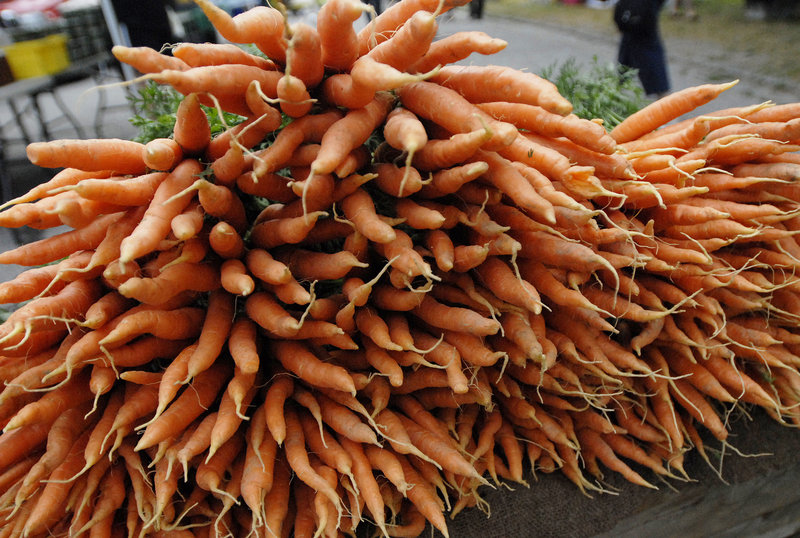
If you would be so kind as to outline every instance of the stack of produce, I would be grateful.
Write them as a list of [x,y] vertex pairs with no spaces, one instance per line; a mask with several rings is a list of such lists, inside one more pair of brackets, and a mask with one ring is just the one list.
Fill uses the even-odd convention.
[[[800,246],[795,236],[800,227],[800,105],[763,104],[672,122],[731,87],[727,84],[688,88],[655,102],[608,131],[600,122],[577,118],[552,84],[530,73],[500,67],[451,66],[473,53],[494,54],[506,45],[480,32],[461,32],[436,40],[437,15],[454,5],[428,0],[401,0],[357,33],[352,25],[369,8],[355,0],[327,0],[315,27],[289,23],[276,8],[258,7],[232,18],[206,0],[196,0],[225,39],[260,50],[259,54],[231,44],[178,44],[169,56],[146,49],[114,48],[116,57],[183,94],[172,136],[144,143],[121,140],[66,140],[29,145],[29,158],[39,166],[63,169],[0,212],[2,226],[67,227],[71,230],[0,254],[0,262],[33,267],[0,286],[0,302],[19,305],[0,327],[0,426],[0,536],[249,536],[339,536],[369,523],[388,536],[417,536],[430,524],[447,536],[446,514],[485,504],[480,493],[505,482],[526,483],[531,470],[561,471],[583,491],[602,491],[606,468],[646,487],[658,479],[684,480],[683,459],[692,447],[702,454],[706,432],[725,442],[727,413],[746,404],[762,407],[780,422],[800,424]],[[203,105],[241,117],[242,121],[212,136]]]

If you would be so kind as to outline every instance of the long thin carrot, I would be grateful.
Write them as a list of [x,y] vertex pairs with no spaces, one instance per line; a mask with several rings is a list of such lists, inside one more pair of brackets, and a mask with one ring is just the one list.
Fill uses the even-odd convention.
[[359,494],[363,496],[367,507],[374,519],[375,523],[382,532],[386,533],[385,510],[385,506],[379,491],[379,486],[377,481],[372,472],[372,466],[364,450],[360,444],[343,437],[341,440],[342,446],[351,456],[353,464],[353,475],[358,486]]
[[120,244],[120,260],[126,262],[148,253],[155,249],[160,241],[168,235],[171,219],[185,208],[191,199],[188,195],[167,202],[191,184],[194,180],[194,176],[202,170],[202,166],[198,161],[187,159],[177,166],[170,175],[160,184],[148,209],[136,229]]
[[360,30],[358,34],[359,47],[359,53],[364,54],[379,43],[391,38],[398,28],[416,12],[421,10],[442,13],[466,3],[462,0],[455,0],[443,2],[435,0],[412,0],[414,1],[394,4],[383,11],[369,24]]
[[341,509],[341,500],[334,489],[314,470],[308,459],[302,427],[294,410],[286,409],[287,435],[285,443],[286,456],[289,464],[300,479],[314,489],[323,493],[333,504],[340,513]]
[[174,47],[171,52],[173,56],[181,60],[191,67],[198,67],[204,65],[243,64],[256,66],[265,69],[275,69],[276,65],[269,60],[257,55],[249,53],[242,48],[231,43],[199,43],[183,42]]
[[209,294],[208,311],[203,322],[203,326],[197,342],[197,347],[187,363],[187,380],[195,377],[210,367],[219,355],[228,339],[234,320],[235,303],[234,297],[223,291],[217,290]]
[[0,253],[0,264],[15,264],[28,266],[43,265],[64,258],[77,251],[93,249],[99,245],[104,238],[107,228],[113,223],[122,217],[122,212],[98,217],[92,224],[80,229],[67,231],[29,243],[24,244],[13,249]]
[[136,142],[120,139],[65,140],[49,142],[35,142],[28,145],[26,149],[27,156],[33,164],[48,168],[75,168],[87,171],[99,171],[112,170],[119,174],[143,174],[146,170],[146,166],[143,160],[143,144]]
[[51,481],[46,484],[37,499],[29,516],[25,519],[23,533],[27,535],[40,533],[49,525],[56,523],[59,518],[59,513],[58,509],[65,500],[73,486],[72,482],[64,480],[74,475],[81,465],[83,450],[89,435],[87,431],[82,434],[72,446],[67,457],[53,472],[50,477]]
[[192,383],[192,389],[181,394],[175,402],[153,422],[147,426],[144,433],[136,445],[136,451],[151,447],[184,428],[207,409],[216,398],[227,377],[230,368],[226,361],[217,361],[208,369],[198,375]]
[[572,111],[572,104],[560,94],[553,83],[532,73],[520,72],[510,68],[499,66],[445,66],[431,80],[456,90],[470,101],[476,103],[491,101],[507,101],[537,105],[556,114],[565,115]]
[[417,72],[427,72],[439,66],[455,63],[466,58],[473,53],[488,55],[497,53],[505,49],[508,43],[502,39],[494,38],[483,32],[474,30],[456,32],[438,39],[432,43],[421,59],[414,63],[411,69]]
[[697,108],[713,100],[723,92],[736,84],[739,80],[722,84],[708,84],[686,88],[675,92],[654,102],[629,116],[612,129],[611,136],[619,143],[628,142],[650,132],[676,118]]
[[490,139],[483,144],[486,149],[496,149],[508,145],[517,137],[518,131],[512,124],[496,120],[470,102],[455,90],[427,81],[422,81],[405,85],[397,90],[401,103],[419,116],[432,120],[452,133],[465,133],[478,130],[490,129],[491,135]]
[[160,71],[166,69],[185,69],[189,67],[184,61],[179,58],[166,54],[164,54],[150,47],[141,46],[139,47],[131,47],[120,45],[116,45],[112,47],[111,52],[116,59],[131,66],[141,73],[151,73]]
[[393,96],[389,94],[379,94],[363,108],[350,111],[341,119],[332,125],[324,134],[321,141],[320,153],[311,165],[312,174],[324,174],[333,172],[341,163],[349,152],[364,143],[376,127],[385,119],[394,100]]

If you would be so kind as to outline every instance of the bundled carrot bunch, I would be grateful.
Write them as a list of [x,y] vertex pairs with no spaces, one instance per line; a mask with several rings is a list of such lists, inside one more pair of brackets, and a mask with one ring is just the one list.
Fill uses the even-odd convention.
[[[70,231],[0,254],[0,262],[35,266],[0,287],[0,301],[20,305],[0,327],[0,425],[0,536],[129,535],[334,536],[352,534],[365,519],[386,536],[418,536],[429,523],[447,536],[445,516],[475,505],[488,510],[478,490],[508,481],[525,484],[528,470],[561,471],[584,491],[603,491],[604,467],[646,487],[658,478],[682,479],[686,451],[703,451],[703,430],[725,442],[727,414],[742,404],[760,405],[781,422],[800,425],[799,230],[800,106],[762,104],[665,124],[716,97],[731,85],[692,87],[655,102],[608,132],[600,123],[577,118],[553,85],[532,74],[500,67],[448,66],[474,53],[497,53],[506,43],[479,32],[460,32],[435,41],[437,14],[456,5],[426,0],[399,1],[357,33],[352,25],[369,8],[355,0],[329,0],[320,10],[317,27],[289,23],[276,8],[258,7],[232,18],[206,0],[197,0],[223,38],[254,45],[263,55],[228,44],[179,44],[169,56],[147,49],[114,48],[116,57],[184,95],[172,136],[143,143],[120,140],[67,140],[29,145],[32,162],[63,171],[14,201],[0,216],[2,226],[69,227]],[[202,105],[242,116],[242,122],[213,137]]]

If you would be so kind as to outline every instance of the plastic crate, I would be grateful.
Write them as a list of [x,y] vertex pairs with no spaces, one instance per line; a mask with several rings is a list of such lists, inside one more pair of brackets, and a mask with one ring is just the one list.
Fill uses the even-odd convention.
[[52,74],[62,71],[70,65],[70,60],[67,47],[67,36],[63,34],[52,34],[42,38],[14,43],[3,47],[8,62],[15,79],[22,79]]

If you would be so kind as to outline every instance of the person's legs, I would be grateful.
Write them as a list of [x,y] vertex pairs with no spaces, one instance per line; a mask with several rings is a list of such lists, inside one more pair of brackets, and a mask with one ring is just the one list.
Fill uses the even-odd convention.
[[654,40],[651,42],[643,45],[641,49],[641,55],[642,59],[639,71],[639,77],[645,92],[648,96],[655,97],[660,97],[670,91],[670,84],[664,49],[660,41]]
[[637,69],[640,82],[646,95],[653,97],[660,97],[670,91],[670,85],[665,54],[663,46],[658,38],[652,39],[636,39],[623,33],[618,55],[619,64],[627,67]]
[[474,19],[478,19],[482,18],[484,4],[484,0],[472,0],[470,3],[470,16]]

